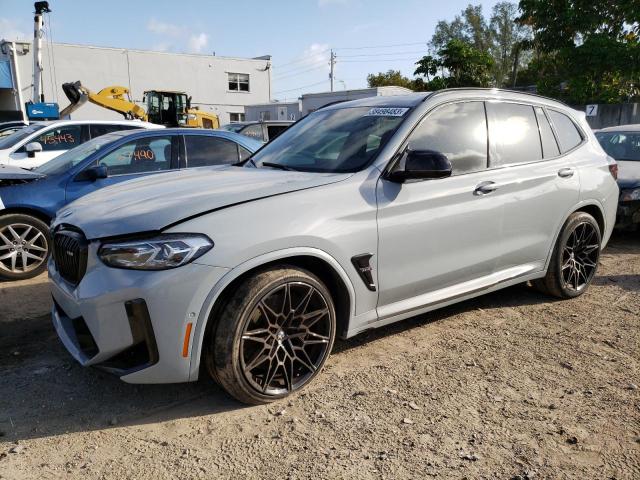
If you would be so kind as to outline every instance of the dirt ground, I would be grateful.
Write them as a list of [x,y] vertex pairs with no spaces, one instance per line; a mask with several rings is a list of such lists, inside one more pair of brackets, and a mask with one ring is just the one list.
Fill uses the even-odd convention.
[[288,400],[267,406],[247,407],[232,400],[208,380],[195,384],[144,386],[129,385],[96,370],[79,368],[59,343],[48,318],[49,298],[45,276],[21,283],[0,283],[0,479],[66,478],[101,479],[227,478],[344,479],[361,478],[640,479],[640,235],[616,236],[601,258],[601,265],[593,286],[583,297],[570,301],[553,301],[524,286],[511,288],[337,343],[326,369],[307,389]]

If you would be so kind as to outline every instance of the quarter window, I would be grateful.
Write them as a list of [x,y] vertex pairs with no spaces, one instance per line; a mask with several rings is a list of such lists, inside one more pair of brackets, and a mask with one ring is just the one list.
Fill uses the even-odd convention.
[[549,158],[558,156],[560,153],[557,143],[549,122],[542,108],[540,107],[535,107],[536,116],[539,127],[544,158]]
[[572,149],[581,143],[583,138],[573,121],[566,115],[553,110],[548,110],[550,119],[555,128],[557,134],[561,152],[564,153]]
[[229,91],[249,92],[249,74],[235,73],[228,73],[228,87]]
[[81,135],[82,125],[68,125],[70,126],[59,127],[49,130],[37,137],[34,141],[40,143],[42,146],[43,151],[52,151],[69,150],[81,144]]
[[490,164],[493,167],[537,161],[543,159],[539,130],[533,106],[519,104],[487,102],[487,110],[489,121],[489,138],[492,146]]
[[209,136],[202,136],[186,135],[185,142],[187,153],[187,168],[238,163],[239,160],[238,147],[236,143],[225,139]]
[[98,161],[100,165],[108,166],[109,175],[119,175],[134,174],[166,170],[170,170],[172,153],[172,144],[170,135],[161,137],[143,138],[131,141],[119,147]]
[[408,147],[412,150],[432,150],[446,155],[452,164],[453,169],[452,174],[456,175],[483,170],[487,168],[487,128],[485,112],[483,102],[465,102],[446,105],[428,115],[411,135]]

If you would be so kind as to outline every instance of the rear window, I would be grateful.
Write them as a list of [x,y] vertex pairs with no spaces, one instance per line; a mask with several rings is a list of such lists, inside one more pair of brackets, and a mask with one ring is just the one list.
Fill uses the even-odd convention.
[[548,110],[549,116],[557,134],[561,152],[564,153],[574,148],[582,142],[583,138],[580,132],[572,120],[566,115],[553,110]]
[[607,154],[618,161],[635,161],[640,162],[640,132],[598,132],[596,137]]

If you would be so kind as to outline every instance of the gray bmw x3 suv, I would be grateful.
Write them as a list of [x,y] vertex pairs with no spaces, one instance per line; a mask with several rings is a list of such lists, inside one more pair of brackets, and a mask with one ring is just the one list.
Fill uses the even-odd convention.
[[130,383],[193,382],[204,369],[232,395],[246,403],[262,403],[281,398],[307,384],[323,368],[336,337],[345,337],[521,282],[531,281],[538,289],[561,298],[577,297],[587,289],[596,272],[600,251],[608,241],[615,219],[618,192],[615,162],[604,153],[581,113],[543,97],[499,90],[465,89],[365,99],[324,107],[298,122],[240,166],[218,167],[131,181],[87,195],[61,211],[53,223],[54,254],[49,264],[55,329],[71,354],[83,365],[103,367]]

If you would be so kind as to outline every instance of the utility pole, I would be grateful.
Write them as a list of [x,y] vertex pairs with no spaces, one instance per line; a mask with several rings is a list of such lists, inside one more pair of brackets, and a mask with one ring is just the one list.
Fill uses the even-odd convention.
[[331,49],[330,54],[330,72],[329,76],[330,80],[330,91],[333,92],[334,90],[334,69],[336,61],[336,56],[333,50],[334,49]]
[[51,11],[47,1],[39,1],[34,4],[35,9],[34,24],[33,64],[33,88],[32,101],[33,103],[44,102],[44,96],[42,86],[42,73],[43,69],[42,62],[42,47],[43,25],[43,14]]

